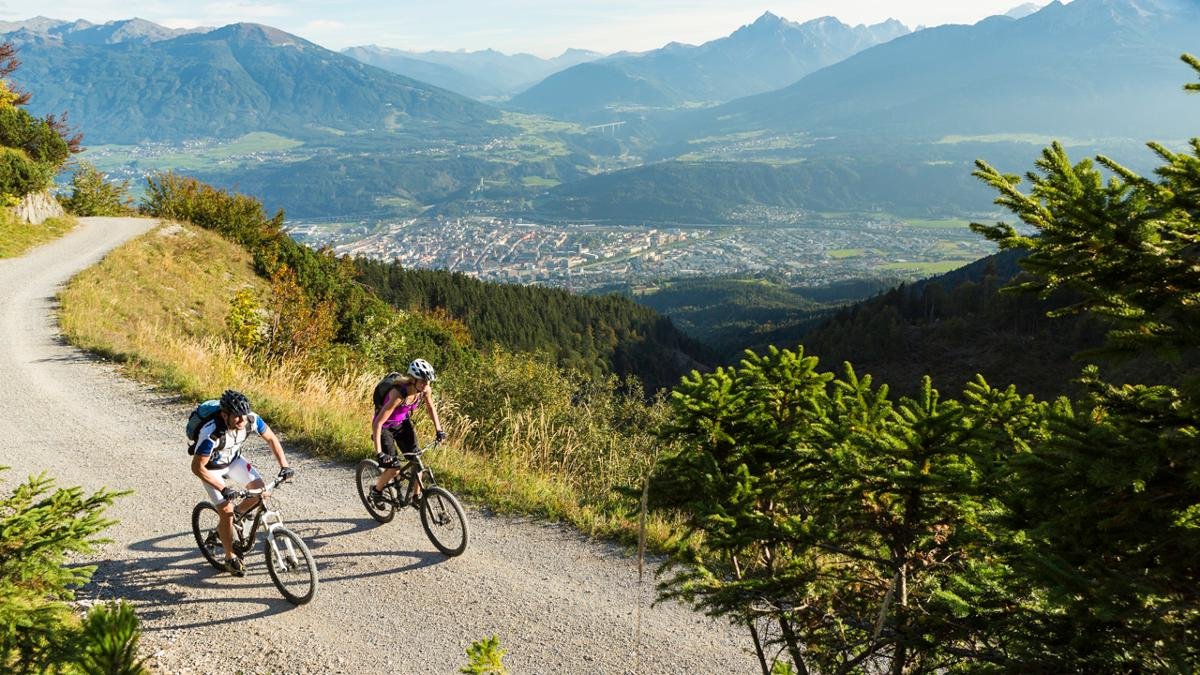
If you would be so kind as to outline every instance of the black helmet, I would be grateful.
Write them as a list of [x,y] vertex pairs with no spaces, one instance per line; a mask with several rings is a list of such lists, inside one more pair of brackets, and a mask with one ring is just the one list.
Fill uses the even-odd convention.
[[228,414],[236,416],[245,416],[251,413],[251,408],[250,403],[246,396],[239,392],[234,390],[226,390],[222,395],[220,399],[220,406],[222,410]]

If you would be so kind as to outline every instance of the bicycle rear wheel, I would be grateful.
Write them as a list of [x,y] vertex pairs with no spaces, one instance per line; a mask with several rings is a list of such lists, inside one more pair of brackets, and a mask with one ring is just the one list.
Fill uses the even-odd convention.
[[268,531],[264,548],[268,571],[273,583],[287,600],[296,605],[307,604],[314,596],[318,583],[317,569],[309,550],[299,536],[279,525]]
[[383,471],[375,460],[365,459],[358,464],[356,470],[356,480],[357,488],[360,499],[373,519],[381,523],[388,523],[395,517],[397,496],[394,487],[390,484],[384,488],[383,494],[389,501],[378,503],[372,503],[369,491]]
[[421,523],[429,539],[439,551],[448,556],[453,557],[462,554],[467,547],[469,536],[468,526],[462,506],[451,493],[440,487],[430,487],[425,489],[421,497],[420,512]]
[[224,571],[224,550],[218,532],[218,526],[220,522],[220,515],[216,508],[209,502],[200,502],[194,507],[192,515],[192,528],[197,545],[207,561],[216,569]]

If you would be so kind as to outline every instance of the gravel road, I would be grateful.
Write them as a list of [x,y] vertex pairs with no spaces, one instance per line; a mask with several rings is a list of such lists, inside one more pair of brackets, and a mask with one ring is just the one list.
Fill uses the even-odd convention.
[[[473,538],[465,555],[447,560],[425,538],[415,511],[408,510],[383,526],[368,518],[355,493],[352,465],[290,455],[298,477],[277,494],[286,521],[310,545],[322,582],[313,603],[296,609],[281,598],[266,574],[261,546],[248,556],[249,574],[240,579],[214,571],[199,555],[190,532],[190,510],[205,494],[190,472],[182,432],[188,409],[179,401],[117,375],[113,367],[65,344],[56,329],[54,297],[59,286],[118,244],[148,230],[155,223],[145,219],[84,218],[77,230],[18,259],[0,260],[0,411],[0,463],[13,467],[0,475],[0,487],[6,490],[29,474],[47,470],[61,485],[134,490],[108,512],[120,522],[106,533],[115,541],[91,561],[99,565],[94,581],[79,594],[84,599],[124,598],[135,604],[144,628],[143,651],[155,671],[187,673],[378,673],[455,672],[465,662],[464,649],[474,640],[496,633],[509,653],[504,661],[512,673],[699,673],[756,672],[757,665],[743,632],[674,604],[651,607],[652,583],[639,586],[635,560],[619,548],[587,540],[565,527],[468,509]],[[261,444],[248,446],[249,459],[275,473],[269,452]]]

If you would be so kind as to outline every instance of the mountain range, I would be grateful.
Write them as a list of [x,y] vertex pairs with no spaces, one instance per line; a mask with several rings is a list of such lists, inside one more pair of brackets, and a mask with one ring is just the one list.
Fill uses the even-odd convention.
[[1,36],[17,45],[22,64],[12,77],[18,86],[37,92],[29,107],[34,113],[69,111],[71,123],[84,131],[89,144],[177,141],[205,137],[231,138],[253,131],[274,131],[295,137],[320,133],[345,134],[436,127],[442,135],[453,134],[456,126],[470,126],[499,117],[499,111],[463,96],[365,64],[269,26],[244,23],[208,30],[179,33],[137,19],[98,26],[82,22],[38,21]]
[[1200,49],[1200,4],[1192,0],[1076,0],[1066,5],[1056,1],[1020,19],[997,15],[970,26],[950,25],[922,30],[874,47],[810,74],[786,88],[734,101],[670,122],[670,132],[680,139],[749,132],[937,138],[952,135],[1047,134],[1089,138],[1119,137],[1180,139],[1195,132],[1193,103],[1179,93],[1188,72],[1179,62],[1180,53]]
[[594,60],[604,55],[587,50],[571,49],[556,57],[547,59],[524,53],[507,55],[492,49],[476,51],[433,51],[415,52],[372,45],[347,48],[341,51],[365,63],[484,101],[502,100],[535,84],[549,75],[578,64]]
[[574,119],[609,114],[610,109],[631,107],[674,108],[685,105],[719,102],[783,87],[814,71],[841,60],[861,50],[909,33],[905,25],[893,20],[871,26],[849,26],[829,16],[802,23],[791,22],[768,12],[751,24],[741,27],[730,35],[698,46],[673,43],[647,53],[623,53],[577,65],[555,74],[511,99],[510,106],[517,109]]

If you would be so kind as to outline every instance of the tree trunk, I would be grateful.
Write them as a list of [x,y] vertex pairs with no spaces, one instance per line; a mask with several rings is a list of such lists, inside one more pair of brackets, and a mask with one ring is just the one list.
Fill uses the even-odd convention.
[[793,663],[799,673],[803,675],[807,675],[808,671],[804,663],[801,651],[800,650],[797,637],[787,619],[781,615],[778,619],[785,644],[793,661]]

